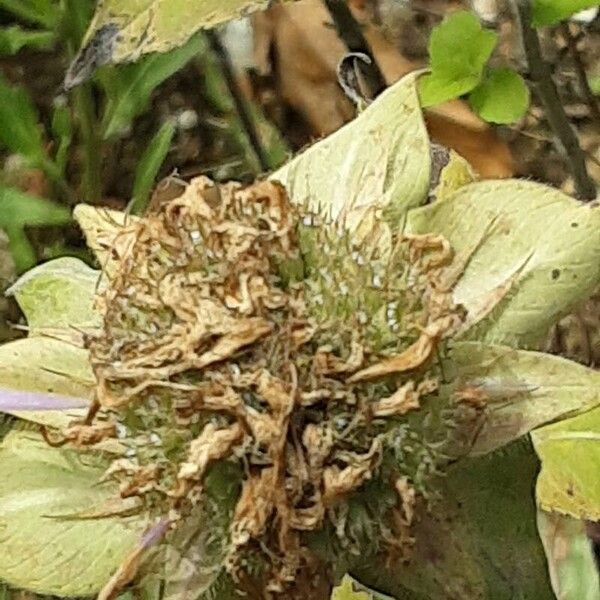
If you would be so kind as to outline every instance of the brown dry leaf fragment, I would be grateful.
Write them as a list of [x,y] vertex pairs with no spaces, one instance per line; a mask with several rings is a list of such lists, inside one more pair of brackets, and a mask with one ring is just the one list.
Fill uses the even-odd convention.
[[264,532],[269,519],[273,512],[275,505],[275,498],[277,491],[277,474],[275,468],[266,468],[261,470],[259,474],[253,474],[244,483],[241,495],[236,507],[231,528],[231,541],[233,549],[239,548],[247,543],[251,538],[256,539]]
[[349,355],[347,359],[343,360],[336,356],[332,353],[324,350],[319,350],[314,357],[314,369],[317,374],[326,375],[349,373],[353,372],[360,368],[364,361],[364,347],[355,341],[352,341]]
[[418,340],[406,350],[399,355],[391,357],[364,369],[356,373],[347,380],[348,384],[372,379],[395,373],[403,372],[415,369],[424,364],[431,356],[437,344],[441,338],[455,327],[457,318],[454,314],[439,319],[426,326]]
[[172,494],[176,497],[182,497],[195,482],[199,482],[204,475],[210,463],[228,456],[234,446],[239,444],[243,440],[244,434],[243,428],[237,423],[227,428],[220,428],[209,422],[198,437],[191,442],[187,458],[185,462],[181,464],[178,474],[178,487]]
[[398,416],[419,408],[419,392],[415,390],[415,386],[413,381],[409,381],[398,389],[395,393],[388,397],[377,401],[371,404],[370,410],[373,417],[381,417]]
[[356,489],[371,478],[381,459],[382,451],[382,445],[380,440],[376,439],[372,442],[371,448],[367,454],[354,456],[353,463],[342,469],[337,466],[330,466],[325,468],[323,472],[323,504],[327,507],[331,506],[350,492]]

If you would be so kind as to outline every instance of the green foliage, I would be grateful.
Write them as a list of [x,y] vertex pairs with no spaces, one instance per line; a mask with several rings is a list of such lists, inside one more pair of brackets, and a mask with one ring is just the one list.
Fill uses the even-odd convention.
[[132,199],[129,207],[132,214],[137,215],[143,214],[150,199],[150,194],[161,166],[168,152],[175,133],[175,128],[174,124],[166,121],[157,133],[142,156],[136,170],[135,180]]
[[17,25],[0,28],[0,54],[5,55],[10,55],[18,53],[25,46],[37,49],[47,49],[55,40],[55,34],[51,31],[28,31]]
[[423,106],[431,106],[463,95],[473,90],[480,82],[486,65],[497,42],[497,36],[493,31],[483,29],[475,14],[461,10],[447,17],[442,24],[433,30],[429,43],[430,63],[431,73],[423,77],[420,83],[420,93]]
[[529,105],[529,92],[522,77],[510,68],[505,67],[486,71],[486,66],[491,56],[497,41],[497,36],[494,32],[484,29],[475,15],[469,12],[461,11],[449,15],[433,32],[429,43],[430,65],[431,72],[421,78],[419,91],[422,105],[428,107],[468,94],[472,108],[485,120],[496,123],[512,123],[523,117]]
[[0,8],[12,13],[21,19],[36,25],[44,27],[48,29],[54,29],[60,17],[57,11],[56,1],[52,0],[0,0]]
[[134,119],[142,112],[147,109],[152,94],[156,87],[180,69],[197,54],[205,49],[206,45],[203,38],[196,36],[182,47],[166,54],[157,54],[143,58],[140,62],[117,69],[112,69],[100,75],[100,79],[107,95],[107,103],[102,120],[102,130],[104,139],[109,139],[119,135],[130,126]]
[[491,69],[484,79],[472,92],[469,97],[469,101],[473,109],[486,121],[501,124],[509,124],[518,121],[526,114],[530,101],[530,92],[523,78],[511,68],[505,68]]
[[57,226],[66,224],[71,221],[70,211],[65,207],[44,199],[24,193],[16,189],[0,185],[0,228],[4,229],[9,237],[10,249],[18,270],[22,272],[34,266],[36,262],[35,252],[25,233],[25,227]]
[[599,5],[598,0],[534,0],[533,5],[533,25],[537,27],[549,25],[553,25],[585,9],[595,7]]

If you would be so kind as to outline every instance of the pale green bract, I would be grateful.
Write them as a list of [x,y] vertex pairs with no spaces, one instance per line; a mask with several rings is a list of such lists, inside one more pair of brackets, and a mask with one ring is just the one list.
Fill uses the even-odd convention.
[[477,342],[456,342],[452,347],[448,368],[454,370],[460,384],[477,387],[488,396],[485,418],[473,442],[471,454],[486,454],[524,435],[542,424],[569,417],[600,405],[600,373],[566,359],[539,352],[519,350],[505,346],[495,346]]
[[7,435],[0,447],[0,576],[13,586],[26,588],[38,593],[65,596],[83,596],[97,593],[136,544],[144,528],[144,523],[138,518],[117,516],[88,519],[75,518],[78,513],[101,509],[103,504],[117,496],[115,485],[99,485],[98,481],[108,465],[108,461],[75,451],[52,448],[37,433],[14,431]]
[[345,219],[349,227],[356,225],[364,208],[375,206],[385,210],[389,221],[396,222],[412,207],[419,206],[427,196],[430,174],[429,142],[415,85],[419,73],[412,73],[387,90],[353,121],[328,137],[316,143],[273,174],[270,178],[285,185],[293,202],[304,206],[313,212],[326,214],[331,220]]
[[581,415],[540,428],[532,433],[532,437],[536,451],[542,462],[542,469],[538,479],[536,492],[540,506],[544,509],[570,515],[576,518],[594,521],[600,520],[600,481],[598,477],[600,466],[600,408],[596,408]]
[[547,513],[539,510],[537,520],[538,530],[543,543],[547,558],[553,589],[558,600],[600,600],[600,580],[591,541],[586,534],[585,522],[555,513]]
[[29,336],[50,334],[71,340],[82,330],[99,327],[101,323],[100,318],[93,308],[93,298],[99,284],[99,272],[92,269],[80,260],[69,257],[63,257],[40,265],[27,272],[7,291],[7,295],[13,295],[18,302],[27,320]]
[[459,277],[454,293],[455,302],[465,306],[469,314],[463,336],[467,339],[524,347],[535,348],[551,327],[577,303],[589,296],[600,281],[600,208],[583,204],[550,187],[522,180],[480,181],[463,186],[445,200],[410,212],[407,221],[406,233],[435,232],[447,238],[456,255],[454,272],[448,273],[448,278]]

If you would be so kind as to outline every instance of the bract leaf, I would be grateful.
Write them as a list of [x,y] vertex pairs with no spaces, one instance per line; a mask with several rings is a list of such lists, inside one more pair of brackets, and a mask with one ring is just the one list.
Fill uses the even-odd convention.
[[[0,346],[0,388],[54,394],[75,398],[91,399],[95,383],[89,362],[87,351],[68,342],[47,337],[33,337],[10,342]],[[61,428],[67,426],[73,419],[82,417],[85,413],[85,409],[72,409],[65,411],[6,411],[21,418],[48,426]]]
[[537,484],[537,496],[540,507],[545,510],[558,512],[582,519],[596,521],[600,520],[600,481],[598,477],[600,466],[600,407],[578,416],[541,428],[531,433],[536,451],[542,462],[542,467]]
[[541,600],[555,600],[549,579],[542,546],[535,527],[536,507],[532,491],[539,464],[528,440],[521,440],[498,452],[487,456],[465,459],[450,469],[438,488],[439,500],[433,502],[429,510],[424,508],[413,532],[416,542],[411,561],[386,569],[384,560],[368,561],[361,557],[352,573],[360,582],[395,597],[423,600],[455,598],[513,600],[517,597]]
[[13,295],[19,304],[27,320],[30,335],[50,334],[69,340],[76,340],[80,337],[77,330],[94,328],[100,326],[100,318],[93,308],[94,297],[99,281],[99,272],[92,269],[80,260],[70,257],[62,257],[40,265],[27,272],[7,291],[7,295]]
[[563,358],[543,353],[515,349],[505,346],[497,346],[476,342],[457,342],[452,345],[447,373],[453,368],[458,381],[458,391],[462,388],[477,389],[486,403],[481,423],[477,427],[477,433],[473,440],[471,455],[486,454],[547,423],[572,416],[600,405],[600,372],[588,368]]
[[133,549],[143,530],[141,518],[109,517],[97,519],[65,519],[64,515],[75,514],[108,501],[117,493],[113,485],[97,483],[108,465],[108,461],[71,450],[61,450],[48,446],[37,433],[14,430],[6,436],[0,446],[0,577],[11,585],[43,594],[62,596],[84,596],[96,593],[110,577],[128,553]]
[[138,218],[119,211],[103,208],[98,208],[83,203],[75,207],[73,215],[84,233],[88,247],[92,250],[102,270],[108,273],[116,266],[115,256],[122,256],[135,240],[134,231],[128,225],[135,223]]
[[537,27],[548,25],[553,25],[577,13],[586,9],[598,6],[598,0],[534,0],[533,7],[532,24]]
[[343,216],[351,222],[353,212],[358,213],[366,207],[379,207],[385,210],[390,220],[397,222],[409,208],[419,205],[426,199],[429,184],[430,164],[429,143],[416,90],[417,72],[405,77],[382,94],[353,121],[297,156],[272,175],[272,179],[279,181],[286,187],[292,201],[316,213],[322,213],[334,220]]
[[409,212],[406,229],[410,233],[437,233],[446,236],[455,253],[455,260],[447,275],[449,280],[458,279],[454,292],[455,301],[464,305],[468,312],[467,325],[463,334],[465,338],[524,347],[534,347],[546,334],[550,327],[574,305],[586,298],[600,282],[600,208],[583,204],[552,188],[527,181],[506,180],[477,182],[462,187],[444,201]]
[[549,513],[542,511],[538,511],[537,525],[547,558],[549,570],[554,591],[558,600],[598,600],[600,596],[600,580],[591,541],[586,534],[586,528],[584,522],[557,513]]

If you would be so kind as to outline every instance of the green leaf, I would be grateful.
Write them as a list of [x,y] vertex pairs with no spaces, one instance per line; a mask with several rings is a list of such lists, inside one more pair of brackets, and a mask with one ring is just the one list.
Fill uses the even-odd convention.
[[110,461],[72,450],[61,450],[48,446],[39,435],[31,432],[13,431],[6,436],[0,446],[0,577],[11,585],[38,593],[62,596],[85,596],[97,593],[135,546],[143,530],[141,518],[110,517],[94,519],[67,519],[63,517],[101,506],[119,494],[114,484],[98,484]]
[[0,142],[11,151],[22,155],[34,163],[39,164],[46,158],[39,121],[39,116],[29,96],[25,90],[11,85],[0,74]]
[[66,103],[57,102],[53,110],[51,126],[53,135],[58,141],[58,145],[55,155],[55,161],[57,169],[61,176],[64,175],[68,159],[68,152],[73,139],[73,127],[70,109]]
[[18,271],[22,272],[34,265],[36,261],[35,254],[24,232],[24,226],[46,226],[63,225],[71,221],[70,211],[65,207],[41,198],[24,193],[16,189],[0,185],[0,228],[4,229],[9,237],[10,247]]
[[346,575],[342,580],[339,586],[334,589],[330,600],[372,600],[373,596],[363,591],[357,591],[355,584],[350,576]]
[[498,68],[490,71],[483,81],[473,91],[468,98],[471,106],[485,121],[502,124],[507,124],[517,122],[526,114],[530,101],[530,92],[523,78],[511,68]]
[[547,513],[539,510],[537,522],[539,533],[545,549],[552,583],[557,600],[600,600],[600,580],[591,542],[586,534],[585,523],[556,513]]
[[53,0],[0,0],[0,8],[9,11],[19,18],[32,23],[42,25],[49,29],[53,29],[56,25],[60,16],[59,12]]
[[[87,351],[65,341],[48,337],[33,337],[10,342],[0,346],[0,388],[56,394],[76,398],[91,399],[95,388],[95,380],[90,365]],[[10,414],[34,422],[53,427],[63,428],[74,419],[81,418],[86,410],[74,409],[67,411],[11,411]]]
[[455,253],[455,261],[445,275],[449,282],[458,279],[454,292],[455,301],[464,305],[468,312],[464,337],[492,343],[534,348],[546,334],[550,327],[575,305],[590,295],[600,282],[600,208],[581,203],[552,188],[527,181],[507,180],[477,182],[462,187],[444,201],[409,212],[406,229],[410,234],[431,232],[444,235],[449,241]]
[[83,48],[73,62],[66,76],[65,85],[71,87],[88,79],[96,67],[104,64],[128,62],[135,60],[144,54],[155,52],[165,53],[186,43],[193,34],[200,29],[213,27],[223,22],[240,16],[254,10],[267,7],[268,0],[204,0],[200,2],[187,0],[104,0],[98,4],[94,18],[86,35]]
[[484,29],[475,15],[465,11],[458,11],[445,18],[443,22],[433,30],[429,44],[430,63],[431,73],[424,76],[418,83],[422,106],[427,107],[458,97],[471,91],[480,83],[485,65],[489,59],[496,44],[497,36],[494,32]]
[[184,46],[166,54],[158,54],[145,58],[137,64],[125,66],[119,69],[113,69],[100,75],[100,79],[105,89],[108,99],[107,105],[102,122],[103,138],[107,139],[122,134],[131,124],[138,115],[147,109],[153,91],[165,80],[179,70],[194,56],[206,48],[206,44],[202,37],[196,36]]
[[0,54],[7,55],[12,55],[16,54],[24,47],[31,47],[37,49],[47,49],[55,40],[55,34],[51,31],[32,31],[26,30],[16,24],[12,26],[0,28]]
[[600,408],[596,408],[579,416],[537,429],[532,434],[534,445],[542,463],[542,469],[538,479],[537,488],[538,503],[542,509],[570,515],[576,518],[596,521],[600,520],[600,480],[598,476],[600,469]]
[[382,208],[391,222],[397,223],[410,207],[418,206],[427,197],[430,173],[429,143],[417,95],[415,82],[418,75],[414,73],[405,77],[387,90],[353,121],[328,137],[317,143],[289,162],[270,177],[285,186],[293,202],[304,206],[311,211],[324,213],[334,220],[343,215],[349,225],[359,220],[362,209],[375,206]]
[[13,295],[19,304],[27,320],[30,335],[48,335],[66,337],[67,341],[80,338],[80,330],[99,327],[101,323],[100,316],[93,308],[94,298],[101,273],[92,269],[80,260],[69,257],[62,257],[40,265],[29,271],[24,275],[7,291],[7,295]]
[[424,600],[470,599],[516,600],[554,600],[542,547],[535,527],[536,509],[534,497],[534,483],[538,468],[538,462],[529,442],[521,440],[491,455],[463,460],[450,469],[437,489],[438,495],[431,502],[430,511],[423,507],[412,532],[416,542],[412,558],[407,564],[396,564],[387,571],[383,560],[370,562],[360,557],[352,573],[359,581],[399,599],[406,598]]
[[600,6],[599,0],[533,0],[533,7],[532,24],[537,27],[548,25],[553,25],[585,9]]
[[164,123],[160,129],[153,138],[141,158],[136,169],[132,200],[130,204],[130,212],[136,215],[140,215],[145,212],[155,180],[171,146],[172,141],[176,130],[175,125],[169,121]]
[[560,357],[538,352],[519,350],[504,346],[494,346],[476,342],[456,342],[452,346],[446,372],[447,376],[458,377],[458,387],[474,386],[488,396],[483,423],[477,425],[471,455],[486,454],[524,435],[533,429],[550,422],[570,417],[600,405],[600,372],[588,368]]

